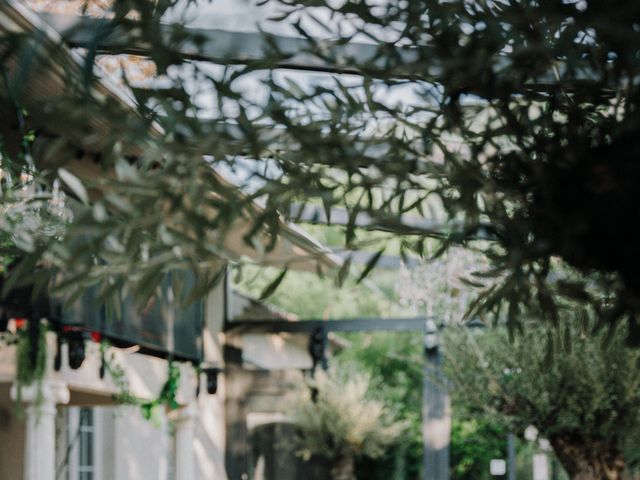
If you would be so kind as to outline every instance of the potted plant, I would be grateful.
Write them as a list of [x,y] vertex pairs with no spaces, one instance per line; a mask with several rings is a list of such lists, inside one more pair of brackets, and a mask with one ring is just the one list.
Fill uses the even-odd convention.
[[298,390],[292,399],[290,409],[291,420],[298,426],[298,435],[295,442],[301,455],[306,458],[316,455],[324,457],[330,462],[332,480],[355,480],[355,458],[361,456],[377,458],[383,455],[386,448],[394,442],[404,429],[403,425],[395,420],[383,402],[372,397],[369,376],[345,370],[334,370],[327,372],[318,372],[305,389]]

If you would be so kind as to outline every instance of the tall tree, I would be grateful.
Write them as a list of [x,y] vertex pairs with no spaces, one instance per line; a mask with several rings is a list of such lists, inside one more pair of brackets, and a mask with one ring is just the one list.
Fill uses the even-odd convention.
[[639,351],[625,347],[623,328],[604,329],[593,335],[588,324],[567,322],[563,332],[531,324],[511,342],[505,329],[496,329],[477,336],[461,330],[448,334],[445,368],[453,389],[453,397],[460,409],[477,418],[490,418],[503,424],[505,428],[522,435],[527,426],[533,425],[548,440],[567,473],[575,480],[620,479],[625,467],[625,454],[637,455],[637,446],[631,446],[640,429],[640,417],[637,407],[640,397]]

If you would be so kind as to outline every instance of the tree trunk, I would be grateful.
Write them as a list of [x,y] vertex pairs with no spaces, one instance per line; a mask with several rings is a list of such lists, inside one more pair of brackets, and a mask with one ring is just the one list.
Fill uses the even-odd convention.
[[622,454],[614,441],[610,443],[600,442],[592,443],[579,438],[571,438],[565,436],[550,439],[553,449],[564,468],[572,480],[621,480],[625,465],[624,458]]
[[355,473],[355,460],[353,455],[346,454],[335,459],[332,463],[331,476],[332,480],[356,480]]

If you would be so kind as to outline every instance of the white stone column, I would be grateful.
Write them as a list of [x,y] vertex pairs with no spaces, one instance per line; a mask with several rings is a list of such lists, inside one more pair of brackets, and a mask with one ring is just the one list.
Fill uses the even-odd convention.
[[195,434],[195,423],[197,416],[197,407],[195,403],[192,403],[175,412],[174,422],[175,424],[175,452],[176,456],[175,461],[175,480],[194,480],[196,477],[194,446]]
[[[56,381],[44,380],[41,385],[31,385],[27,387],[22,387],[20,397],[25,407],[26,421],[26,432],[24,466],[24,480],[55,480],[55,450],[56,436],[55,427],[56,405],[69,403],[69,391],[65,383]],[[17,397],[17,387],[14,383],[11,390],[11,395],[14,401]]]

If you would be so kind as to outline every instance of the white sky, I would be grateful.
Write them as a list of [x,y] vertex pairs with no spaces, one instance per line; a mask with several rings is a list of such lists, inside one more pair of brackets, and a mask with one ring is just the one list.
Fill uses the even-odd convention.
[[199,0],[197,4],[189,7],[181,13],[186,19],[189,26],[201,28],[213,28],[233,31],[250,32],[259,32],[258,24],[267,31],[274,34],[295,35],[295,31],[292,27],[281,22],[277,23],[268,21],[269,17],[278,14],[279,10],[275,4],[270,2],[262,6],[257,6],[255,1],[247,0],[214,0],[210,2],[206,0]]

